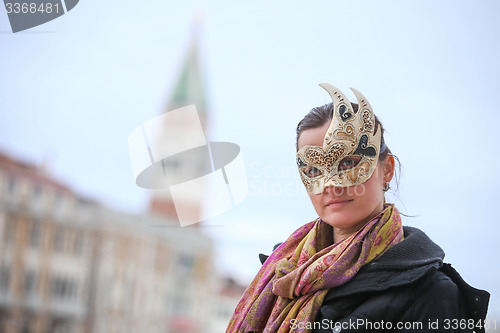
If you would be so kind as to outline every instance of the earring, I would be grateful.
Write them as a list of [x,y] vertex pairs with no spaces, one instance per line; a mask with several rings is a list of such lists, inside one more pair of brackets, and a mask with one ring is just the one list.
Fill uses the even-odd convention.
[[387,182],[383,185],[383,191],[386,192],[390,189],[390,184],[391,183]]

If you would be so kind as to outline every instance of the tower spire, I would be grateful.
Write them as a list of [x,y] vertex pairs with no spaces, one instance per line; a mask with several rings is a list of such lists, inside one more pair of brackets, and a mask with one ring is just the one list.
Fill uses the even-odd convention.
[[[206,127],[207,117],[207,102],[200,63],[199,50],[200,20],[196,19],[194,22],[189,45],[186,56],[172,90],[167,106],[166,111],[170,111],[190,105],[195,104],[201,124],[204,131]],[[150,201],[150,212],[170,219],[178,219],[177,211],[180,209],[191,212],[195,217],[202,213],[201,200],[194,200],[195,194],[186,192],[183,196],[185,200],[174,203],[171,194],[167,188],[163,191],[155,191]],[[200,156],[197,161],[191,161],[190,166],[172,164],[168,166],[168,170],[163,171],[174,174],[182,174],[188,172],[187,168],[195,166],[200,169],[204,169],[209,161],[204,160]],[[189,133],[192,133],[196,124],[191,124],[183,122],[175,125],[175,140],[180,140],[189,141]],[[198,191],[205,190],[200,188]]]
[[191,104],[195,104],[200,114],[203,118],[206,114],[206,96],[203,82],[203,78],[200,63],[199,50],[201,26],[201,22],[200,19],[196,19],[193,25],[190,42],[187,54],[169,100],[167,109],[171,110]]

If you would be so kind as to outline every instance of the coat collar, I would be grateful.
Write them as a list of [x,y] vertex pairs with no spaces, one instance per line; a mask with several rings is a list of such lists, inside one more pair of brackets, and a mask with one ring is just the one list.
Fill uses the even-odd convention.
[[423,232],[417,228],[409,227],[404,227],[404,240],[392,247],[379,258],[363,266],[360,270],[350,281],[343,285],[329,290],[325,300],[327,300],[360,292],[376,291],[380,291],[388,289],[392,287],[409,284],[421,278],[431,269],[438,269],[443,265],[444,251],[436,244]]

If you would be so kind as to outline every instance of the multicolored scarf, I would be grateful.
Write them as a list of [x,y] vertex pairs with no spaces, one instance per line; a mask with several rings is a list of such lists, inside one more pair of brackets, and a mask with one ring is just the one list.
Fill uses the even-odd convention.
[[[278,247],[266,261],[248,288],[237,306],[225,333],[241,333],[256,332],[260,333],[289,332],[309,332],[307,323],[313,323],[329,289],[346,283],[357,273],[362,266],[383,254],[387,249],[403,240],[403,232],[399,211],[392,205],[386,205],[384,211],[370,221],[358,232],[343,240],[333,244],[333,228],[319,218],[299,228],[282,244]],[[293,327],[290,323],[303,323]]]

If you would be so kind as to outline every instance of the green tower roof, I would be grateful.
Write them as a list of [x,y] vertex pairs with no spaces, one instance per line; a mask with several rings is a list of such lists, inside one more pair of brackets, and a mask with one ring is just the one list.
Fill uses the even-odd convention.
[[204,115],[206,112],[206,99],[199,60],[199,55],[197,38],[194,38],[189,48],[188,53],[179,76],[175,85],[170,99],[168,105],[168,109],[170,110],[192,104],[195,104],[199,113]]

